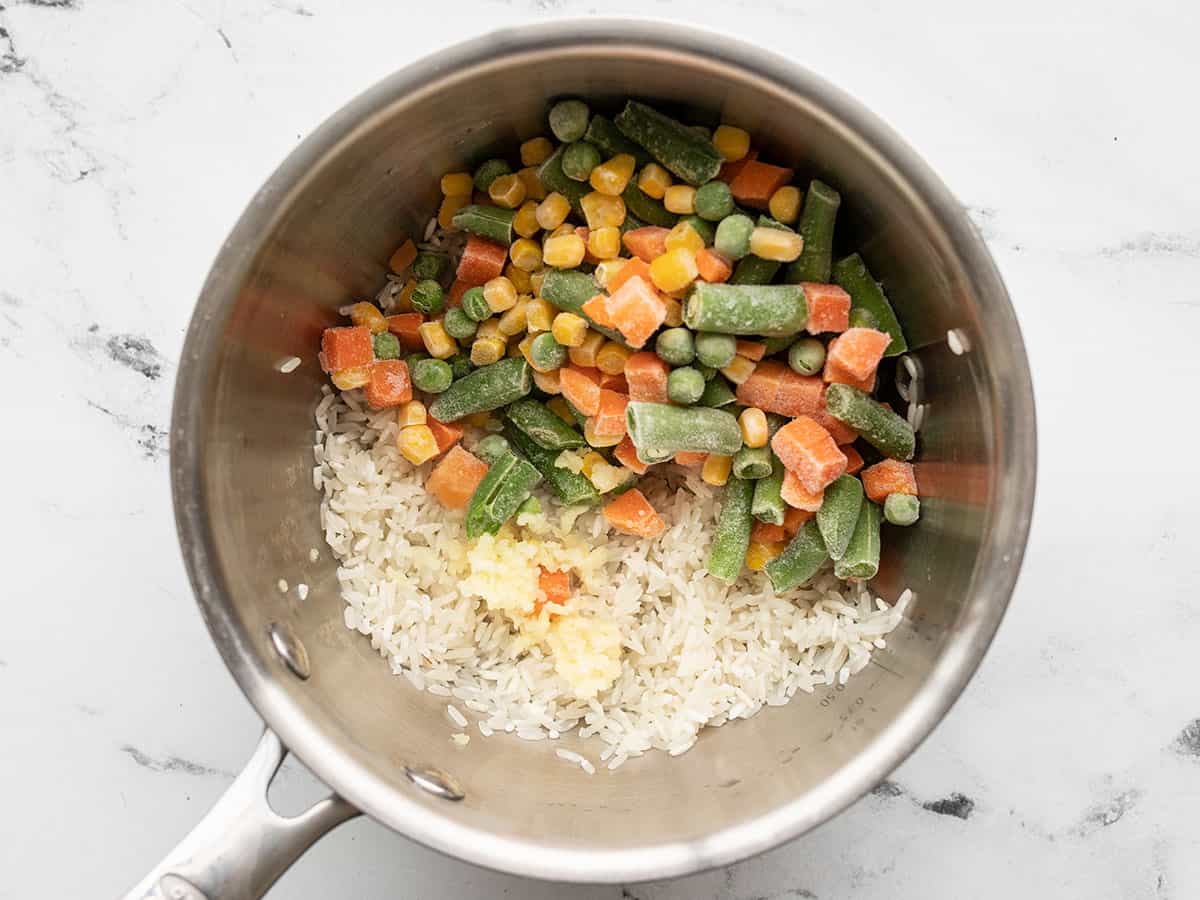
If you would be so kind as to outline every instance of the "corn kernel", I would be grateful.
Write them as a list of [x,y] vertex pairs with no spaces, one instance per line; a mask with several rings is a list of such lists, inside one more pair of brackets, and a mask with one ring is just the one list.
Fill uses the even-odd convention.
[[488,195],[496,205],[506,209],[516,209],[525,201],[526,189],[524,184],[515,174],[501,175],[494,179],[488,189]]
[[782,262],[791,262],[799,257],[803,248],[803,237],[795,232],[765,227],[755,227],[751,234],[750,249],[752,254],[766,260]]
[[484,297],[490,309],[495,313],[502,313],[510,309],[516,304],[518,295],[515,287],[510,279],[501,275],[486,282],[483,287]]
[[684,289],[699,276],[694,254],[684,249],[676,249],[663,254],[655,258],[650,265],[651,280],[660,290],[669,292]]
[[384,316],[374,304],[366,301],[354,303],[349,314],[354,326],[367,326],[372,334],[378,334],[387,330],[387,324]]
[[706,457],[701,470],[701,478],[705,483],[716,486],[721,486],[725,485],[729,477],[731,469],[732,457],[724,455],[710,453]]
[[570,359],[573,364],[584,367],[596,367],[597,357],[606,340],[605,336],[597,331],[589,330],[581,344],[576,347],[569,348],[568,353]]
[[665,297],[664,302],[666,313],[664,324],[668,327],[680,327],[683,323],[683,305],[680,300],[672,297]]
[[726,366],[719,371],[731,382],[739,385],[746,381],[753,372],[756,367],[756,363],[748,358],[740,356],[735,356],[733,360]]
[[439,208],[438,217],[439,226],[446,230],[451,231],[457,230],[452,221],[455,214],[470,203],[472,197],[466,196],[445,196]]
[[564,222],[571,210],[571,205],[565,196],[557,192],[551,192],[539,204],[536,211],[536,218],[540,227],[548,231],[556,228]]
[[622,435],[613,436],[605,435],[604,436],[596,435],[593,428],[594,417],[589,417],[585,422],[583,428],[585,440],[589,446],[600,448],[615,446],[623,439]]
[[540,229],[536,216],[537,202],[531,199],[525,201],[514,216],[513,223],[513,230],[523,238],[532,238]]
[[501,334],[506,337],[511,337],[526,331],[526,318],[528,302],[528,298],[520,298],[513,306],[502,314],[498,321],[498,327]]
[[743,159],[749,151],[750,145],[750,134],[743,129],[728,125],[720,125],[712,135],[712,144],[725,160],[731,162]]
[[766,416],[762,409],[754,407],[747,407],[740,415],[738,420],[744,443],[747,447],[756,448],[766,446],[768,439],[768,425]]
[[343,369],[336,372],[331,376],[332,383],[340,390],[351,390],[364,387],[370,381],[369,366],[360,366]]
[[487,412],[479,412],[463,417],[462,422],[473,427],[481,429],[487,429],[492,421],[493,417]]
[[442,194],[448,197],[470,197],[474,189],[473,177],[471,173],[465,172],[447,173],[441,177],[440,186]]
[[694,254],[705,248],[705,243],[703,238],[689,222],[684,220],[677,223],[668,233],[665,239],[665,246],[668,251],[682,248]]
[[543,184],[537,174],[537,170],[532,167],[519,169],[516,175],[525,188],[526,194],[526,198],[539,201],[545,198],[547,192]]
[[413,278],[409,278],[395,299],[395,312],[413,312],[412,300],[412,296],[418,282]]
[[549,238],[572,234],[576,234],[579,227],[569,222],[565,222],[543,236],[543,242]]
[[[562,396],[554,396],[546,402],[546,406],[567,424],[573,427],[577,426],[577,421],[571,412],[565,400]],[[557,377],[558,372],[554,373]]]
[[521,237],[512,242],[509,252],[512,265],[526,273],[534,271],[542,265],[542,248],[537,241],[527,237]]
[[418,332],[427,351],[432,356],[439,359],[446,359],[454,355],[458,350],[458,345],[446,332],[441,322],[436,320],[422,323],[418,328]]
[[553,154],[554,146],[552,142],[544,136],[538,136],[523,142],[520,146],[520,158],[523,166],[537,166],[544,162]]
[[485,337],[476,339],[471,345],[470,358],[472,364],[478,367],[493,364],[504,356],[506,349],[506,343],[499,338]]
[[543,261],[549,266],[568,269],[577,267],[583,262],[586,252],[586,245],[580,235],[573,233],[548,238],[545,242],[543,248]]
[[648,163],[642,170],[638,178],[638,186],[644,193],[653,198],[661,200],[672,183],[672,179],[668,171],[656,163]]
[[595,366],[607,375],[623,375],[625,362],[630,355],[630,351],[620,344],[610,340],[602,346],[596,355]]
[[[510,358],[522,357],[526,355],[526,348],[521,345],[525,342],[514,339],[506,345],[506,356]],[[527,362],[529,361],[527,357]]]
[[431,429],[426,424],[418,424],[401,429],[397,438],[397,446],[401,454],[412,464],[419,465],[432,459],[438,454],[438,445]]
[[417,254],[417,250],[415,245],[411,239],[406,241],[395,250],[389,260],[389,268],[394,272],[398,274],[409,268],[415,259]]
[[695,212],[694,201],[696,189],[689,185],[673,185],[666,189],[663,199],[664,205],[668,211],[683,215],[690,215]]
[[530,289],[529,293],[536,295],[540,295],[541,289],[547,270],[543,268],[534,271],[530,273]]
[[768,562],[781,554],[785,546],[783,542],[779,542],[764,544],[752,541],[748,546],[745,559],[746,565],[751,571],[761,571]]
[[535,369],[533,373],[533,381],[539,390],[548,395],[557,395],[561,393],[560,379],[559,376],[560,369],[555,369],[548,372],[540,372]]
[[506,266],[502,274],[510,280],[519,294],[532,294],[533,292],[529,273],[523,270],[518,268],[510,261]]
[[776,190],[770,197],[768,206],[771,216],[781,223],[791,225],[798,220],[801,201],[801,191],[794,186],[788,185]]
[[624,201],[620,196],[612,196],[592,190],[580,200],[586,223],[591,230],[606,227],[618,227],[624,222],[626,215],[626,209]]
[[550,302],[540,297],[533,297],[528,302],[526,312],[526,329],[532,335],[550,330],[557,310]]
[[593,169],[589,176],[589,182],[594,190],[609,196],[619,196],[627,187],[634,173],[636,162],[633,156],[628,154],[618,154],[609,160]]
[[589,252],[600,260],[616,258],[621,252],[621,233],[619,227],[601,227],[590,230],[587,244]]
[[590,478],[597,464],[607,462],[604,456],[595,451],[590,451],[583,457],[581,473],[586,477]]
[[398,417],[398,423],[401,428],[413,425],[427,424],[427,413],[425,405],[417,400],[412,400],[400,406]]
[[609,281],[630,260],[621,258],[603,260],[598,264],[594,273],[594,277],[599,287],[606,288]]
[[553,320],[551,332],[557,342],[569,348],[581,347],[587,337],[589,331],[587,321],[582,317],[570,312],[560,312]]
[[499,331],[499,320],[496,318],[490,318],[480,323],[477,328],[474,339],[497,339],[502,342],[506,340],[505,336]]

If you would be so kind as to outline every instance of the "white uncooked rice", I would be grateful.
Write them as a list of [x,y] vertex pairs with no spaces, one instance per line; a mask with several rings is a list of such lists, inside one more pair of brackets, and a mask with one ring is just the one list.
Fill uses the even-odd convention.
[[[619,626],[623,647],[617,681],[593,699],[579,700],[555,670],[553,656],[543,644],[530,647],[503,613],[487,611],[481,599],[461,595],[457,585],[468,574],[463,512],[445,510],[424,488],[430,464],[414,468],[396,451],[397,419],[394,410],[369,411],[360,391],[326,392],[315,412],[324,447],[313,476],[323,492],[321,515],[326,539],[337,561],[346,626],[369,638],[373,647],[415,688],[449,698],[469,710],[483,736],[502,731],[530,741],[575,731],[580,738],[596,738],[610,769],[655,747],[674,755],[690,749],[702,727],[750,717],[765,706],[783,705],[797,693],[841,682],[867,665],[877,642],[901,622],[907,591],[894,607],[824,570],[806,587],[776,596],[763,574],[745,572],[733,586],[706,575],[704,563],[720,504],[720,490],[705,484],[694,470],[669,467],[663,476],[642,478],[641,488],[669,525],[661,537],[649,541],[612,532],[598,509],[581,513],[572,527],[606,558],[590,577],[577,578],[573,601],[581,615],[606,619]],[[555,516],[566,513],[545,495],[541,503]]]
[[447,704],[447,713],[450,718],[458,727],[463,728],[468,727],[468,719],[452,704]]
[[299,367],[302,363],[302,359],[297,356],[292,356],[280,361],[277,367],[278,371],[284,374],[290,373]]
[[289,585],[286,580],[281,578],[277,583],[277,587],[280,592],[286,594],[289,589]]
[[310,589],[306,583],[301,583],[296,586],[297,597],[302,601],[306,600]]

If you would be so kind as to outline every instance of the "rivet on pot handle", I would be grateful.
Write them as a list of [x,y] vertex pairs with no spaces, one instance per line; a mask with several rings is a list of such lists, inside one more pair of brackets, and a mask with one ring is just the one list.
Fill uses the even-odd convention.
[[251,759],[226,792],[194,829],[123,900],[258,900],[302,853],[334,827],[361,813],[339,796],[330,795],[296,817],[282,817],[271,808],[266,793],[288,751],[272,730],[266,729]]

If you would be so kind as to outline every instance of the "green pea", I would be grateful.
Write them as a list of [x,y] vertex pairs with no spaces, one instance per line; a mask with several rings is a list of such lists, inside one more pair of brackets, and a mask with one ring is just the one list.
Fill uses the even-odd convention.
[[807,337],[797,341],[788,349],[788,358],[789,366],[796,372],[802,375],[810,376],[818,374],[822,369],[825,361],[826,353],[824,345],[817,338]]
[[566,143],[577,141],[584,136],[587,129],[590,112],[586,103],[577,99],[570,99],[557,102],[551,108],[548,115],[550,129],[557,139]]
[[412,266],[412,276],[419,280],[428,279],[439,280],[444,274],[449,261],[446,254],[426,251],[421,251],[417,256]]
[[723,181],[713,180],[699,187],[694,198],[694,206],[696,214],[702,218],[711,221],[720,221],[731,215],[734,209],[734,201],[728,184]]
[[531,343],[529,352],[532,364],[538,369],[548,370],[560,368],[566,362],[568,354],[567,348],[556,340],[550,332],[542,332],[535,337]]
[[565,174],[571,179],[581,182],[587,181],[592,170],[601,163],[601,156],[599,150],[593,145],[585,141],[576,141],[566,147],[562,156],[562,167]]
[[414,309],[427,315],[436,315],[444,309],[445,303],[444,293],[439,283],[431,279],[427,279],[417,283],[412,294],[411,301]]
[[688,329],[681,327],[667,328],[658,335],[655,346],[655,351],[660,358],[672,366],[687,366],[695,359],[695,346],[692,333]]
[[504,159],[493,158],[485,161],[476,169],[473,177],[475,186],[479,191],[487,192],[492,182],[502,175],[511,174],[512,170],[509,164]]
[[736,354],[736,338],[732,335],[703,332],[695,336],[695,347],[696,357],[701,364],[720,369],[732,362]]
[[463,352],[459,352],[448,360],[451,367],[453,378],[457,380],[469,374],[474,368],[467,353]]
[[448,334],[455,339],[464,339],[469,338],[475,334],[478,325],[462,308],[454,307],[446,310],[443,320],[443,326]]
[[492,315],[492,311],[486,300],[482,286],[475,286],[465,291],[461,299],[461,307],[467,316],[476,322],[484,321]]
[[481,439],[475,447],[474,452],[477,457],[489,465],[493,464],[499,458],[510,452],[510,446],[508,440],[500,434],[489,434]]
[[849,313],[849,326],[879,330],[879,320],[872,312],[864,307],[853,307]]
[[884,503],[883,511],[885,520],[891,524],[899,526],[908,526],[913,524],[918,520],[920,511],[920,503],[917,497],[905,494],[893,493],[887,496]]
[[702,374],[694,368],[687,367],[673,369],[668,376],[667,393],[671,402],[688,405],[695,404],[700,398],[704,392],[706,383]]
[[399,342],[395,335],[388,332],[383,332],[374,336],[373,341],[374,354],[377,359],[384,360],[390,360],[399,359],[400,355],[400,347]]
[[419,361],[412,367],[411,374],[412,383],[418,389],[427,393],[440,393],[449,388],[453,380],[453,372],[450,364],[443,360],[432,358],[427,358]]
[[723,218],[717,226],[714,241],[714,247],[718,251],[734,260],[740,259],[749,254],[750,246],[750,238],[755,226],[753,221],[747,216],[740,214],[734,214]]
[[412,370],[417,363],[424,359],[429,358],[429,354],[423,351],[417,351],[409,353],[405,357],[405,361],[410,371]]

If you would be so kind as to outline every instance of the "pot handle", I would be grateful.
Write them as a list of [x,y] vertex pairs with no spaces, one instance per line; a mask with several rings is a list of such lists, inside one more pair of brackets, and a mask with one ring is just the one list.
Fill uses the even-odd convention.
[[267,800],[267,790],[288,752],[277,735],[267,727],[244,770],[201,821],[123,900],[258,900],[309,847],[336,826],[361,813],[337,795],[328,796],[298,816],[287,818],[276,813]]

